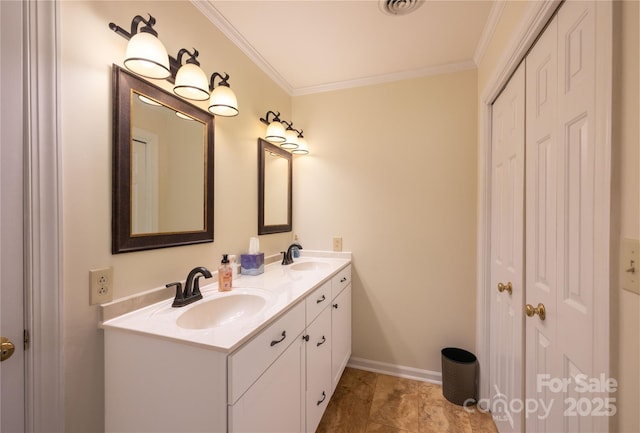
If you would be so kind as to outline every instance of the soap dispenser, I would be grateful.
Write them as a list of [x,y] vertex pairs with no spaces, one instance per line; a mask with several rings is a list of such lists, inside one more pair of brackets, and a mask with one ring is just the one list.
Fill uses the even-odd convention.
[[[299,258],[300,256],[300,252],[298,247],[294,245],[292,248],[292,257],[295,258]],[[299,243],[298,237],[296,234],[294,237],[294,243]]]
[[232,280],[233,276],[232,272],[232,268],[229,263],[228,254],[223,254],[223,255],[220,267],[218,269],[218,291],[228,291],[232,290]]

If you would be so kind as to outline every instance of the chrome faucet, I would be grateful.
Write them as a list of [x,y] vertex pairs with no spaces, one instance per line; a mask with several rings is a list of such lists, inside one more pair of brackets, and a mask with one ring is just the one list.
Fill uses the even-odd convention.
[[203,297],[200,291],[199,284],[199,279],[203,277],[208,279],[212,277],[211,272],[206,268],[201,266],[195,268],[190,271],[186,279],[184,291],[182,289],[182,283],[178,282],[170,283],[165,286],[168,288],[175,285],[176,289],[176,294],[171,307],[181,307],[197,301]]
[[281,252],[283,255],[282,265],[288,265],[293,263],[292,250],[293,247],[296,247],[301,250],[303,248],[299,243],[295,242],[288,247],[286,252],[284,251]]

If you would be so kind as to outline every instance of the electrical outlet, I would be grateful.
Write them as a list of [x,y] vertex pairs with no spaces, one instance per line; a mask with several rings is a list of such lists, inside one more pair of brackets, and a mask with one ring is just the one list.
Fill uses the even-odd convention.
[[112,301],[113,299],[113,270],[110,266],[109,268],[90,270],[90,305],[100,304]]
[[342,238],[340,237],[333,237],[333,243],[332,241],[333,247],[333,251],[339,252],[342,251]]
[[620,262],[621,282],[622,288],[635,293],[640,294],[640,241],[632,239],[622,239],[622,245],[621,258]]

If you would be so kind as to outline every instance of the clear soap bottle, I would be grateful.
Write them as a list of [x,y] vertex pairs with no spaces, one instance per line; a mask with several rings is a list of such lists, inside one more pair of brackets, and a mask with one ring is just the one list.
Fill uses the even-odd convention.
[[[291,248],[293,258],[299,258],[300,256],[300,252],[298,247],[297,246],[293,246],[292,249]],[[296,234],[294,237],[294,243],[298,243],[299,242],[298,237]]]
[[232,290],[232,279],[233,275],[232,272],[232,268],[229,263],[228,254],[223,254],[223,255],[220,267],[218,269],[218,291],[228,291]]

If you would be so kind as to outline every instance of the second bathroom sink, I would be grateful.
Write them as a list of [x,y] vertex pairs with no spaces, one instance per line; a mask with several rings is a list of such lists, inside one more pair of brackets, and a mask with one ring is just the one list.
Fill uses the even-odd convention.
[[290,269],[300,271],[309,270],[319,270],[324,269],[329,267],[329,264],[325,262],[311,261],[306,262],[300,262],[290,265]]

